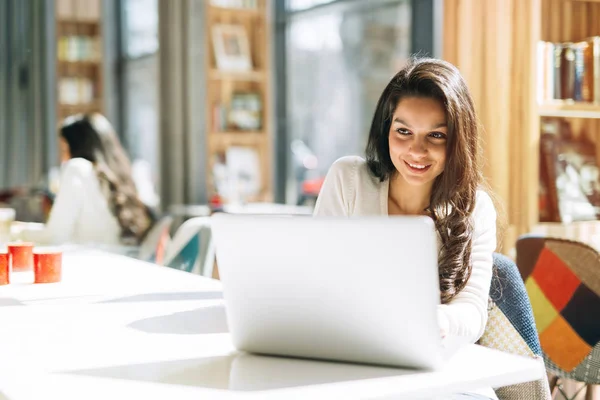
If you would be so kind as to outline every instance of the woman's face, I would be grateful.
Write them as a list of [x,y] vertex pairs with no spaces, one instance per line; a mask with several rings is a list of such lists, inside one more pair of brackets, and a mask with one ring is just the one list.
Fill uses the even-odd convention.
[[71,154],[69,146],[67,141],[61,136],[59,138],[59,147],[60,157],[61,163],[68,161],[71,157]]
[[446,158],[447,126],[446,114],[442,103],[435,99],[418,97],[405,97],[399,101],[392,118],[389,135],[389,141],[390,157],[398,173],[398,178],[413,186],[424,186],[429,190],[432,186],[435,179],[444,171]]

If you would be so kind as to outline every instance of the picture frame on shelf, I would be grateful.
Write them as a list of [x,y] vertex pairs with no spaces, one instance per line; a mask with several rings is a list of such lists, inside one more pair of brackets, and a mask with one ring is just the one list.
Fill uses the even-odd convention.
[[248,71],[252,70],[252,64],[248,37],[244,27],[242,25],[222,24],[216,24],[212,29],[212,35],[214,52],[217,69],[224,71]]

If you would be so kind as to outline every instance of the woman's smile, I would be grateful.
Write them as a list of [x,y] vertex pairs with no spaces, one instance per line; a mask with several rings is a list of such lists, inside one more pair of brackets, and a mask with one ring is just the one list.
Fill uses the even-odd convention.
[[412,163],[405,161],[404,162],[405,164],[409,169],[411,171],[414,173],[420,174],[425,172],[429,170],[431,166],[431,164],[416,163]]

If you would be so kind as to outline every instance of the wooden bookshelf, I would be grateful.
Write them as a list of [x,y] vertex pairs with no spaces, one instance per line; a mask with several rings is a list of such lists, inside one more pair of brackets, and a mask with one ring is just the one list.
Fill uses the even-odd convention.
[[[260,188],[256,194],[251,196],[241,196],[247,201],[272,201],[273,196],[271,172],[272,144],[270,99],[270,61],[267,18],[268,13],[266,0],[238,0],[238,6],[227,7],[223,5],[223,1],[207,0],[205,16],[206,20],[206,46],[208,53],[206,60],[207,104],[206,118],[207,146],[207,190],[209,198],[218,192],[219,185],[215,178],[215,163],[228,164],[227,155],[235,147],[251,151],[257,158],[259,174],[258,180]],[[227,201],[228,193],[218,193]]]
[[237,72],[221,71],[217,69],[212,69],[209,73],[209,78],[212,80],[218,80],[225,81],[223,80],[238,81],[263,81],[266,77],[265,71],[257,71]]
[[[486,163],[484,172],[499,200],[501,219],[506,221],[506,229],[500,233],[504,252],[509,253],[519,235],[529,232],[547,233],[583,240],[600,225],[599,221],[567,223],[539,223],[540,125],[542,118],[555,117],[568,120],[575,135],[584,135],[600,148],[600,104],[565,101],[538,102],[538,87],[537,46],[540,41],[557,43],[580,42],[589,37],[600,35],[600,0],[493,0],[466,2],[459,0],[444,0],[444,27],[443,58],[458,66],[470,87],[484,131],[483,145]],[[595,158],[600,162],[600,150]]]
[[540,223],[532,227],[530,231],[532,234],[550,237],[563,238],[579,241],[587,244],[599,250],[600,252],[600,223],[597,221],[576,221],[578,222],[564,223]]
[[87,112],[99,112],[104,113],[104,102],[103,83],[104,79],[103,62],[102,24],[101,13],[102,0],[56,0],[55,4],[57,53],[56,58],[56,77],[57,119],[59,123],[65,118],[71,115]]
[[540,116],[553,117],[596,119],[600,119],[600,104],[573,102],[547,102],[539,106],[539,112]]
[[[600,35],[600,6],[600,2],[585,0],[587,1],[542,0],[540,13],[541,29],[539,40],[556,43],[580,42],[590,37]],[[576,102],[569,100],[546,102],[538,107],[539,117],[557,117],[569,122],[573,133],[576,137],[584,136],[596,145],[596,160],[600,163],[600,104],[596,103]],[[538,223],[531,226],[530,231],[550,236],[560,237],[592,243],[600,232],[600,221],[578,221],[567,223]],[[534,196],[538,195],[539,185],[535,182],[529,195]],[[533,132],[533,138],[539,141],[539,133]],[[534,217],[535,212],[531,212]]]

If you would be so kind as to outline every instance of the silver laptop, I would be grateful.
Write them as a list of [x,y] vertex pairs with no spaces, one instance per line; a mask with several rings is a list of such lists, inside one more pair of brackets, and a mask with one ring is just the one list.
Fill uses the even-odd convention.
[[440,366],[444,358],[437,318],[437,306],[440,301],[435,228],[431,218],[414,216],[392,217],[359,217],[353,218],[250,216],[219,214],[213,217],[212,225],[220,276],[222,281],[228,325],[235,346],[240,350],[254,353],[364,363],[390,366],[434,369]]

